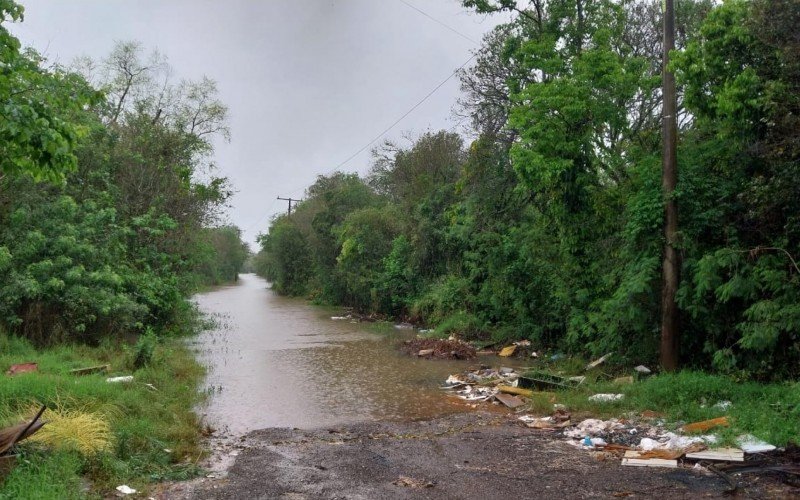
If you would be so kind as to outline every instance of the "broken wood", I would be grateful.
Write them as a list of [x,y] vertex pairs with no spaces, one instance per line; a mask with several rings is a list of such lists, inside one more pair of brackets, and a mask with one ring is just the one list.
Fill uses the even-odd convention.
[[641,458],[641,453],[637,451],[626,451],[623,459],[622,460],[622,465],[625,466],[651,467],[678,468],[677,459],[644,458]]
[[2,455],[17,443],[27,438],[39,430],[45,424],[39,420],[47,407],[44,404],[37,413],[29,422],[25,422],[1,429],[0,430],[0,455]]
[[682,427],[683,432],[691,433],[698,432],[704,432],[710,429],[721,426],[725,427],[729,426],[729,421],[727,415],[722,417],[716,418],[698,422],[687,424]]
[[99,373],[106,373],[110,370],[110,366],[108,363],[103,365],[93,366],[89,367],[72,369],[70,373],[74,375],[85,375]]
[[647,451],[639,452],[639,459],[653,459],[674,460],[680,458],[684,453],[684,451],[679,449],[656,449]]
[[502,393],[511,394],[528,397],[532,397],[534,395],[534,391],[526,389],[504,385],[500,385],[497,387],[501,394]]
[[605,362],[612,354],[613,353],[608,353],[600,358],[586,365],[585,369],[588,370],[596,367]]
[[507,394],[501,393],[496,393],[495,398],[508,408],[514,409],[525,404],[518,396]]
[[687,453],[685,458],[703,460],[730,461],[744,462],[744,454],[743,450],[736,448],[718,448],[716,449],[711,449],[695,452]]

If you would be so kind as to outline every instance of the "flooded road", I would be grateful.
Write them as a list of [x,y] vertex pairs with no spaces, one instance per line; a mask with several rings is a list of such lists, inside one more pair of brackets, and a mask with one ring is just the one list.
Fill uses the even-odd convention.
[[463,400],[445,395],[438,387],[447,377],[479,362],[424,360],[398,353],[397,344],[413,336],[412,332],[396,330],[378,334],[373,325],[330,320],[330,311],[308,305],[305,301],[281,297],[269,290],[267,282],[252,274],[243,274],[236,285],[222,287],[196,297],[199,307],[219,322],[217,327],[198,336],[195,341],[200,360],[208,367],[207,389],[211,395],[202,412],[210,425],[230,435],[241,435],[253,430],[274,427],[312,428],[373,420],[401,420],[430,418],[470,409]]

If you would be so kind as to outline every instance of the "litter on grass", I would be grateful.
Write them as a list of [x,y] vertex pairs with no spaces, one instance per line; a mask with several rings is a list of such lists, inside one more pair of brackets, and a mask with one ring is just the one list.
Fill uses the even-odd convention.
[[134,379],[135,378],[131,375],[127,376],[125,376],[111,377],[107,378],[106,381],[108,383],[129,383],[133,381]]
[[587,398],[591,401],[596,402],[612,402],[621,400],[624,398],[624,394],[614,394],[603,393],[599,394],[596,394]]
[[6,370],[6,375],[14,375],[18,374],[31,372],[38,371],[38,364],[34,362],[30,362],[26,363],[22,363],[11,365],[7,371]]

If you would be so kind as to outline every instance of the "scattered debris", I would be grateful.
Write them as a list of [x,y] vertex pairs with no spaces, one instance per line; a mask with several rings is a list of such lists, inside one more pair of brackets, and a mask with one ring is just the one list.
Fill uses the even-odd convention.
[[721,417],[703,421],[687,424],[683,426],[681,430],[688,433],[703,432],[707,431],[713,428],[721,426],[726,427],[729,426],[728,416],[723,416],[725,417]]
[[414,339],[403,342],[400,346],[401,350],[411,355],[428,358],[449,359],[472,359],[476,356],[476,352],[475,348],[468,344],[459,340],[449,340],[426,338],[419,337]]
[[576,387],[584,381],[586,377],[564,377],[550,373],[541,371],[529,371],[522,374],[519,378],[518,386],[525,388],[535,388],[540,389],[559,388],[568,389]]
[[619,377],[614,379],[613,383],[622,385],[623,384],[633,384],[634,382],[634,377],[632,376],[626,376],[622,377]]
[[517,408],[525,404],[524,401],[517,396],[498,392],[495,396],[495,398],[507,407],[513,409]]
[[732,407],[733,406],[731,401],[724,400],[717,403],[713,406],[713,408],[723,410],[721,411],[726,411]]
[[393,325],[395,329],[404,330],[409,330],[414,328],[413,324],[405,322],[397,324]]
[[716,449],[711,449],[690,453],[686,453],[686,458],[702,460],[733,461],[744,461],[744,453],[741,449],[735,448],[718,448]]
[[336,321],[340,320],[344,320],[351,319],[351,316],[333,316],[329,319]]
[[678,464],[676,459],[646,458],[642,458],[640,452],[636,451],[626,451],[622,463],[623,466],[657,467],[677,468]]
[[121,485],[116,487],[116,490],[120,493],[124,495],[127,495],[134,494],[138,491],[126,485]]
[[7,376],[8,375],[14,375],[18,374],[31,372],[38,371],[38,364],[34,362],[29,362],[27,363],[23,363],[11,365],[9,369],[5,372]]
[[92,367],[79,368],[70,370],[70,373],[74,375],[83,375],[99,373],[107,373],[110,369],[110,364],[103,364],[105,365],[91,366]]
[[509,357],[513,355],[517,347],[516,345],[512,345],[510,346],[504,347],[498,354],[498,356],[503,357]]
[[500,385],[496,388],[502,393],[511,394],[528,397],[532,397],[534,395],[534,391],[517,387],[511,386]]
[[601,393],[593,395],[588,398],[590,401],[597,402],[612,402],[621,400],[624,398],[624,394],[617,394]]
[[405,476],[399,476],[399,478],[391,483],[398,486],[413,488],[431,488],[436,485],[432,482],[419,480]]
[[613,353],[609,353],[592,362],[586,365],[585,369],[588,370],[592,369],[598,366],[606,361],[612,354]]
[[652,373],[652,371],[647,367],[643,365],[639,365],[634,368],[634,370],[638,373],[643,375],[647,375]]
[[750,454],[770,452],[776,450],[776,447],[764,441],[760,440],[754,436],[748,434],[748,435],[739,436],[738,443],[743,451]]
[[132,382],[135,378],[131,375],[126,376],[110,377],[106,379],[107,384],[108,383],[128,383]]

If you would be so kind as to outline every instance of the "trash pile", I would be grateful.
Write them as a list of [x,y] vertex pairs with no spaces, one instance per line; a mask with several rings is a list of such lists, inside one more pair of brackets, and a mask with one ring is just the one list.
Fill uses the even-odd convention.
[[[680,428],[680,433],[665,430],[661,420],[652,421],[652,412],[643,412],[641,418],[600,420],[596,419],[586,419],[573,426],[563,426],[565,410],[559,409],[550,417],[539,418],[526,415],[518,417],[525,426],[536,429],[551,430],[562,430],[562,434],[568,444],[590,452],[599,460],[620,459],[622,466],[677,468],[682,465],[708,470],[727,479],[733,489],[737,485],[725,472],[761,472],[770,471],[795,476],[800,476],[799,453],[788,453],[749,434],[738,437],[736,447],[717,447],[718,440],[713,434],[689,435],[682,434],[698,431],[705,431],[729,424],[726,417],[688,424]],[[777,454],[764,455],[777,450]]]
[[424,338],[418,337],[401,343],[401,350],[408,354],[428,359],[434,358],[443,359],[472,359],[476,357],[476,349],[469,344],[456,339],[440,339]]
[[[467,401],[501,404],[520,413],[527,409],[526,403],[536,396],[543,396],[554,407],[550,416],[537,416],[525,413],[518,416],[518,421],[527,428],[548,432],[564,438],[567,444],[591,453],[599,460],[617,459],[624,466],[676,468],[680,466],[688,466],[709,471],[727,479],[732,489],[737,486],[729,474],[768,472],[796,480],[800,479],[800,448],[791,446],[784,451],[751,435],[739,436],[735,447],[721,447],[715,435],[707,432],[730,424],[727,416],[687,424],[674,431],[667,430],[659,413],[647,411],[624,418],[603,420],[590,418],[575,423],[566,406],[556,403],[555,393],[548,391],[578,387],[586,377],[564,377],[546,372],[526,370],[519,373],[512,368],[492,368],[484,366],[479,369],[449,376],[441,388]],[[596,394],[588,398],[594,402],[611,403],[624,399],[624,394]],[[730,401],[721,401],[712,406],[723,411],[731,407]],[[642,366],[635,369],[639,376],[645,376],[650,370]],[[621,380],[617,383],[631,383]]]
[[441,388],[453,392],[460,398],[469,401],[498,402],[512,409],[523,406],[525,402],[524,398],[530,398],[534,392],[519,385],[524,378],[512,368],[503,367],[498,369],[482,367],[473,371],[468,371],[458,375],[450,375]]

